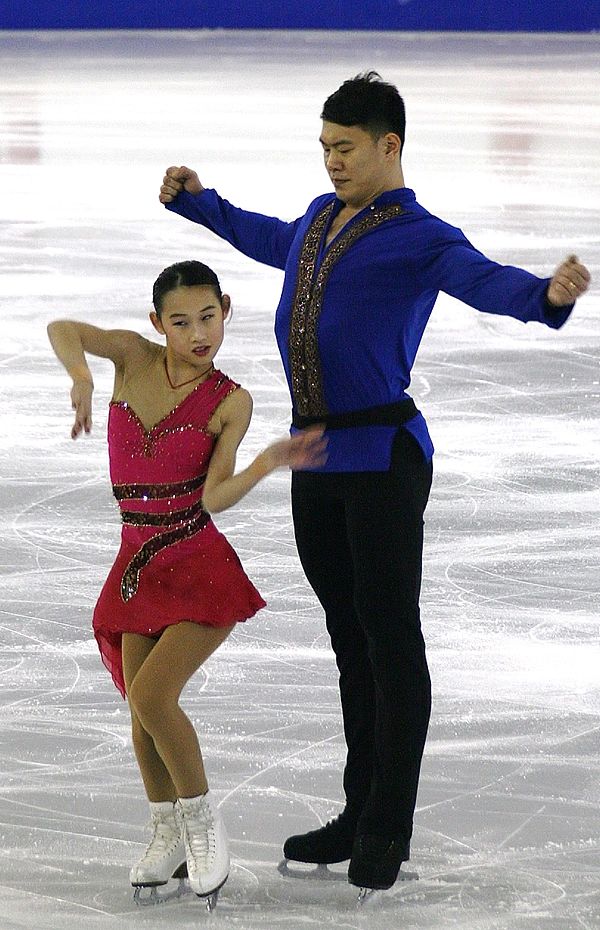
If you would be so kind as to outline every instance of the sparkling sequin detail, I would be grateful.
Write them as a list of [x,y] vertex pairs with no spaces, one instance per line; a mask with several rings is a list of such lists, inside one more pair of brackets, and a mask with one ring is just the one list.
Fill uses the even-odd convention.
[[353,223],[336,238],[326,253],[320,268],[315,277],[316,264],[323,235],[334,210],[334,201],[316,215],[305,235],[300,254],[298,276],[293,302],[288,341],[294,408],[301,416],[320,416],[328,413],[324,395],[318,339],[318,322],[322,310],[325,287],[330,274],[336,263],[360,237],[376,228],[384,222],[402,215],[405,211],[399,204],[377,207],[373,205],[365,216]]
[[210,521],[210,516],[204,509],[199,515],[174,529],[154,536],[141,547],[129,563],[123,574],[121,582],[121,599],[126,603],[136,594],[139,583],[140,572],[159,552],[168,547],[176,544],[195,535],[203,530]]
[[205,512],[201,500],[184,509],[170,511],[163,513],[150,513],[134,511],[122,511],[121,515],[123,524],[137,526],[173,526],[179,523],[182,523],[200,514]]
[[[317,215],[306,232],[302,245],[299,261],[297,282],[293,300],[288,343],[291,372],[294,406],[303,416],[312,413],[318,414],[324,406],[320,365],[315,365],[315,350],[318,357],[318,348],[316,344],[316,330],[320,308],[313,299],[313,281],[317,258],[321,241],[334,209],[335,205],[333,201]],[[319,398],[319,410],[310,410],[310,401]],[[314,362],[311,367],[308,361],[309,354]]]
[[[238,389],[239,385],[229,379],[222,372],[215,370],[206,381],[200,383],[165,415],[158,420],[151,428],[147,429],[131,404],[124,400],[112,399],[109,406],[116,406],[126,411],[129,417],[139,425],[143,435],[143,453],[146,458],[152,458],[155,454],[157,441],[169,435],[189,431],[195,431],[211,435],[210,430],[193,423],[186,423],[173,427],[164,427],[163,424],[184,405],[188,403],[200,389],[211,387],[214,394],[219,393],[219,403],[228,395]],[[226,384],[230,385],[229,390],[224,393],[221,389]]]
[[113,493],[117,501],[130,499],[153,500],[168,498],[188,494],[202,487],[206,477],[206,472],[192,479],[180,482],[148,485],[144,484],[123,484],[113,485]]

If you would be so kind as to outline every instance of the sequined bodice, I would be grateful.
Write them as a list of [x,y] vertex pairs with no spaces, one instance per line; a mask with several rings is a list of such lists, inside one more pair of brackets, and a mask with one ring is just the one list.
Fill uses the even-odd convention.
[[[147,430],[132,407],[125,401],[113,400],[109,406],[108,437],[111,479],[114,487],[134,485],[172,485],[191,481],[206,472],[216,438],[207,428],[218,404],[238,386],[219,371],[215,371],[208,380],[199,385],[152,428]],[[149,504],[152,497],[146,495]]]
[[137,591],[141,571],[159,553],[214,527],[202,504],[202,489],[216,438],[208,429],[208,424],[221,401],[239,386],[216,370],[207,381],[201,383],[151,429],[146,429],[133,408],[124,400],[112,400],[110,406],[108,428],[110,471],[115,496],[120,504],[124,538],[129,540],[137,549],[122,577],[121,596],[126,603]]

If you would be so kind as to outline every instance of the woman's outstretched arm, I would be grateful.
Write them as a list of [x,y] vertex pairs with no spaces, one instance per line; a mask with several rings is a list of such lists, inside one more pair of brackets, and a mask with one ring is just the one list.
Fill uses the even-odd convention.
[[117,369],[123,368],[128,357],[135,353],[142,353],[143,337],[136,333],[126,330],[105,330],[83,322],[68,320],[58,320],[50,323],[47,328],[49,339],[55,354],[73,381],[70,394],[72,407],[75,412],[75,419],[70,435],[75,440],[82,432],[89,433],[92,427],[92,396],[94,387],[92,374],[85,355],[90,354],[100,357],[111,359]]
[[223,406],[221,430],[209,466],[203,494],[203,504],[209,512],[218,512],[229,508],[241,499],[266,476],[279,467],[299,469],[323,464],[326,457],[326,444],[323,438],[323,430],[317,427],[301,432],[290,438],[285,438],[272,444],[259,453],[248,467],[235,474],[235,463],[237,449],[248,428],[252,411],[252,400],[247,391],[240,389],[229,396]]

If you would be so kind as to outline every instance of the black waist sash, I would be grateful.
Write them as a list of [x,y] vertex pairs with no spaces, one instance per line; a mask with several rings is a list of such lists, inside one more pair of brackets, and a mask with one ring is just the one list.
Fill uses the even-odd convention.
[[317,416],[303,416],[293,411],[292,422],[293,426],[299,429],[318,424],[329,430],[369,426],[401,426],[418,414],[418,410],[412,398],[407,398],[401,401],[338,414],[329,414]]

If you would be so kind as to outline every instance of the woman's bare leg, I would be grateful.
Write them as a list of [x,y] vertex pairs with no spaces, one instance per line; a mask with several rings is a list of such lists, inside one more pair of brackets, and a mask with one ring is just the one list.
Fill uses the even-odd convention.
[[135,750],[149,801],[174,800],[178,797],[194,797],[205,793],[208,787],[198,740],[194,727],[179,705],[179,698],[185,684],[227,637],[234,627],[212,627],[185,621],[166,628],[158,640],[133,634],[123,635],[123,661],[127,691],[132,714],[132,729]]
[[156,644],[158,640],[145,636],[126,632],[122,637],[122,658],[124,677],[130,708],[132,728],[132,740],[136,757],[148,799],[152,801],[176,801],[177,794],[170,775],[157,751],[152,738],[142,725],[129,698],[130,690],[133,680]]

